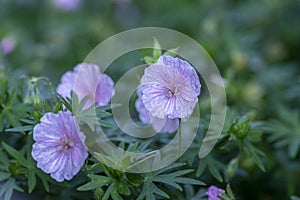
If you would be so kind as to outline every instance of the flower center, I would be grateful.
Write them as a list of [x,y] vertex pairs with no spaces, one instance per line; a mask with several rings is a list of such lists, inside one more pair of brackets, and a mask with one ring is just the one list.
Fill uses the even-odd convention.
[[58,144],[58,148],[56,148],[60,151],[63,151],[63,149],[66,153],[68,150],[68,149],[72,148],[74,145],[74,141],[72,139],[68,138],[66,134],[64,134],[63,137],[62,137],[55,142]]
[[177,95],[179,87],[179,85],[172,85],[174,84],[167,86],[167,91],[168,89],[166,96],[170,98],[170,97],[175,96]]

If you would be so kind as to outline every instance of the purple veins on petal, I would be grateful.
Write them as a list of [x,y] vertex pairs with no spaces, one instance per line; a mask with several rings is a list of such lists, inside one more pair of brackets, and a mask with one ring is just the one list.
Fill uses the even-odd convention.
[[183,118],[189,117],[192,113],[195,106],[198,101],[201,85],[197,74],[193,67],[187,62],[178,58],[174,58],[170,56],[161,56],[158,61],[158,62],[146,68],[143,76],[141,80],[142,100],[145,107],[150,113],[154,117],[162,119],[166,117],[170,119]]
[[135,106],[137,111],[139,115],[140,120],[145,124],[151,124],[155,131],[160,132],[166,132],[171,133],[177,130],[179,126],[179,119],[170,119],[166,117],[162,119],[152,116],[149,112],[145,107],[142,100],[142,90],[139,88],[137,91],[138,97],[139,97],[136,101]]
[[79,171],[83,165],[88,155],[87,149],[85,147],[80,138],[80,133],[78,128],[75,122],[75,119],[70,112],[61,111],[57,114],[51,113],[46,113],[41,119],[41,123],[35,126],[33,133],[33,137],[35,141],[32,147],[32,155],[33,159],[37,161],[37,167],[41,169],[46,173],[50,174],[52,178],[59,182],[72,179]]

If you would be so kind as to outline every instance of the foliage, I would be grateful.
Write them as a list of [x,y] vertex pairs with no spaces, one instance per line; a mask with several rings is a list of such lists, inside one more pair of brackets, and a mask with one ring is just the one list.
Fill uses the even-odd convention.
[[[80,8],[73,11],[64,11],[56,7],[52,1],[14,1],[0,0],[0,41],[7,36],[13,38],[16,44],[14,50],[9,54],[0,56],[0,199],[13,199],[15,194],[26,193],[38,198],[42,196],[46,199],[183,199],[199,200],[207,199],[206,190],[211,184],[227,190],[221,199],[288,199],[299,200],[300,150],[299,100],[300,96],[299,54],[300,48],[299,4],[297,0],[247,1],[233,0],[216,2],[212,1],[181,0],[175,1],[148,1],[126,0],[81,2]],[[155,136],[149,139],[142,139],[130,137],[118,129],[112,118],[111,108],[118,105],[109,105],[97,108],[95,113],[92,108],[83,111],[84,98],[81,103],[75,93],[69,99],[55,95],[55,88],[62,73],[79,63],[100,42],[110,36],[133,27],[144,27],[156,26],[174,29],[192,37],[202,45],[218,66],[225,83],[228,109],[223,131],[215,147],[209,155],[201,159],[196,156],[204,138],[210,122],[210,98],[204,81],[200,76],[202,87],[199,102],[201,113],[201,118],[197,135],[191,146],[178,161],[163,169],[151,173],[137,174],[122,172],[104,165],[91,155],[78,175],[70,181],[58,183],[38,168],[31,155],[31,147],[34,141],[32,135],[34,127],[45,113],[68,109],[79,119],[89,123],[90,128],[95,123],[99,123],[107,132],[107,136],[113,143],[121,148],[139,152],[149,152],[170,142],[174,135]],[[154,39],[154,50],[144,50],[131,52],[114,61],[105,72],[115,81],[132,67],[144,62],[149,65],[157,61],[160,55],[176,55],[179,46],[169,50],[161,48],[158,39]],[[132,111],[132,118],[137,121],[137,113]],[[91,115],[95,117],[95,121],[88,121]]]

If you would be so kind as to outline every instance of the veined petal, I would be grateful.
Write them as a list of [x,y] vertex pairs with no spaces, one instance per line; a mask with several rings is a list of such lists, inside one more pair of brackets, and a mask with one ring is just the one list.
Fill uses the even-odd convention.
[[96,101],[97,101],[99,106],[107,105],[109,102],[111,98],[114,94],[115,93],[114,88],[114,83],[112,79],[107,75],[106,74],[102,74],[99,81],[97,88],[96,97]]
[[[83,165],[85,160],[88,156],[88,152],[80,139],[79,132],[75,122],[75,120],[71,113],[69,112],[60,111],[60,112],[56,114],[50,113],[46,113],[41,119],[41,123],[34,128],[33,135],[35,142],[32,147],[32,155],[33,159],[37,161],[37,167],[41,169],[45,172],[50,174],[53,178],[60,182],[64,180],[70,180],[73,176],[77,174]],[[49,123],[50,120],[53,123]]]
[[143,93],[142,100],[145,107],[150,113],[152,116],[163,119],[164,117],[172,112],[171,108],[173,104],[172,99],[169,98],[166,94],[168,93],[168,89],[158,84],[150,84],[148,85],[144,85],[143,89]]
[[85,109],[96,103],[100,106],[108,104],[111,98],[114,94],[114,84],[111,78],[107,75],[101,74],[99,66],[94,64],[84,63],[76,65],[73,71],[66,72],[61,78],[61,82],[57,88],[57,92],[64,97],[71,97],[71,90],[77,95],[80,101],[87,96],[88,100],[84,106],[84,110]]
[[156,64],[154,64],[145,69],[145,72],[141,80],[141,90],[143,94],[142,99],[144,105],[150,114],[161,119],[167,117],[171,119],[180,118],[186,118],[190,116],[198,100],[197,96],[200,94],[200,89],[201,87],[198,76],[194,68],[187,62],[178,58],[174,58],[170,56],[161,56]]

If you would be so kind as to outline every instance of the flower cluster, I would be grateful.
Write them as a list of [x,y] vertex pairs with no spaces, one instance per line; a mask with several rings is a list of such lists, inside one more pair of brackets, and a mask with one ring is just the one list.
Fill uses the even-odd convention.
[[[198,101],[201,86],[197,75],[194,69],[190,64],[183,60],[169,56],[161,56],[156,63],[145,69],[145,73],[141,80],[141,84],[137,91],[138,93],[138,98],[135,105],[140,117],[141,121],[146,124],[151,124],[156,131],[165,132],[173,132],[177,130],[179,126],[179,119],[186,119],[191,115],[195,106]],[[41,119],[40,123],[34,128],[33,135],[35,142],[33,146],[32,153],[33,158],[37,161],[37,166],[47,173],[50,173],[53,178],[60,182],[65,180],[69,180],[78,173],[88,155],[87,150],[83,143],[84,137],[75,123],[75,119],[69,111],[60,111],[58,114],[50,113],[45,114]],[[100,106],[107,105],[114,94],[114,84],[111,78],[107,75],[101,73],[99,67],[94,64],[83,63],[76,66],[73,71],[66,72],[62,77],[57,89],[57,93],[64,97],[71,97],[71,90],[77,95],[80,102],[83,98],[88,97],[87,101],[84,106],[84,109],[93,105]]]
[[142,122],[147,123],[151,123],[156,131],[163,121],[165,125],[162,129],[162,131],[171,132],[178,129],[178,119],[186,119],[191,115],[197,102],[200,91],[201,85],[197,74],[193,67],[187,62],[181,59],[168,56],[161,56],[156,63],[151,65],[145,69],[145,72],[141,80],[141,85],[138,90],[138,95],[139,97],[136,103],[136,108],[139,113],[139,116]]
[[[88,155],[87,150],[83,143],[85,135],[80,132],[78,127],[75,121],[75,117],[68,111],[61,111],[57,114],[51,113],[47,113],[40,119],[40,124],[36,125],[33,131],[33,137],[35,141],[33,145],[32,154],[33,158],[37,161],[37,166],[45,172],[50,174],[52,178],[59,182],[72,179],[79,171],[83,165]],[[88,96],[88,100],[85,105],[86,108],[96,103],[97,106],[107,105],[114,93],[113,85],[114,84],[111,78],[105,74],[101,74],[98,65],[83,63],[76,66],[73,71],[66,72],[62,77],[61,82],[56,91],[63,97],[70,97],[72,91],[74,91],[81,101],[86,96]]]

